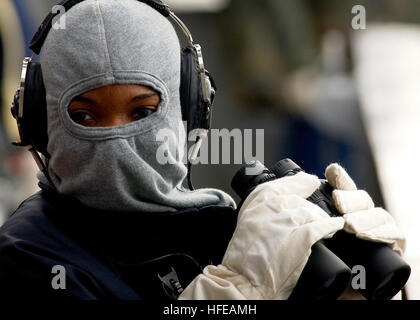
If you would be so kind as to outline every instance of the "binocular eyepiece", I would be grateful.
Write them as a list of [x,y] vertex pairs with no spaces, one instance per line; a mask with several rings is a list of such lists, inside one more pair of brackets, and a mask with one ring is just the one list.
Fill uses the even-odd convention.
[[[354,267],[362,267],[365,271],[365,284],[356,288],[367,300],[386,300],[391,298],[401,290],[410,276],[411,268],[401,257],[385,244],[360,239],[351,234],[344,231],[338,231],[332,238],[319,241],[311,247],[311,254],[305,267],[291,295],[288,300],[335,300],[347,289],[352,279],[352,271]],[[266,168],[260,161],[254,161],[247,164],[237,171],[233,179],[231,185],[234,190],[243,201],[259,184],[295,174],[303,170],[289,158],[278,161],[271,169]],[[319,206],[332,217],[341,216],[335,207],[332,196],[333,189],[327,181],[320,179],[321,185],[307,200]]]

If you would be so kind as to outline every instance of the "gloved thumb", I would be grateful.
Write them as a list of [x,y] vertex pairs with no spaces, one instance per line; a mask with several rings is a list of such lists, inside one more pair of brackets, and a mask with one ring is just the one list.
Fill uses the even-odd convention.
[[354,182],[343,167],[336,163],[333,163],[328,166],[325,171],[325,176],[332,187],[339,190],[357,190],[357,188]]

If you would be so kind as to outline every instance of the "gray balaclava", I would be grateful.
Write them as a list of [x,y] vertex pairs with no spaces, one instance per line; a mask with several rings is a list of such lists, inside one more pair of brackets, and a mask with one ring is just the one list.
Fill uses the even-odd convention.
[[[147,5],[134,0],[86,0],[70,9],[65,15],[65,29],[51,29],[41,50],[41,62],[47,95],[48,133],[48,151],[51,155],[48,171],[55,186],[60,193],[73,196],[87,206],[107,210],[153,212],[161,212],[210,205],[222,205],[235,206],[233,199],[221,190],[212,189],[186,190],[181,185],[188,172],[183,162],[183,143],[170,146],[167,150],[174,164],[161,164],[157,159],[157,152],[164,142],[158,141],[157,134],[163,130],[170,130],[176,133],[182,125],[179,91],[180,79],[180,44],[175,31],[169,20]],[[112,84],[139,84],[148,86],[160,93],[161,101],[157,111],[146,118],[118,127],[86,127],[73,122],[67,111],[71,99],[89,90]],[[178,139],[185,137],[184,131]]]

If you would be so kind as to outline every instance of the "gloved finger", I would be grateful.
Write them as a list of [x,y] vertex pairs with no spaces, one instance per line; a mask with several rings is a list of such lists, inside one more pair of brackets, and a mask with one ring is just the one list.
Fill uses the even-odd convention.
[[326,168],[325,175],[329,183],[333,188],[341,190],[357,190],[357,188],[354,182],[345,170],[345,169],[338,164],[336,163],[332,163],[334,164],[331,164]]
[[[238,221],[242,219],[243,213],[246,207],[248,216],[255,211],[261,213],[259,208],[269,205],[274,214],[283,210],[288,206],[305,206],[309,204],[313,205],[308,201],[304,199],[308,198],[320,185],[320,181],[316,176],[310,175],[304,172],[300,172],[295,175],[288,176],[274,180],[258,185],[248,196],[243,203],[238,215]],[[283,201],[284,197],[286,197],[288,201]],[[323,211],[319,208],[320,211]]]
[[354,233],[366,232],[374,229],[384,225],[391,224],[395,225],[395,222],[393,218],[388,212],[381,208],[377,207],[367,210],[359,211],[350,213],[343,215],[346,224],[345,229],[347,232]]
[[345,223],[344,230],[350,233],[355,234],[358,238],[370,241],[382,242],[385,243],[390,244],[392,249],[402,256],[406,248],[406,241],[405,237],[393,218],[388,212],[381,208],[374,208],[369,210],[350,213],[343,216]]
[[286,176],[260,185],[255,189],[253,193],[257,193],[263,190],[269,191],[273,193],[277,196],[282,195],[296,195],[306,199],[316,190],[319,188],[320,184],[319,178],[314,175],[311,175],[304,172],[300,172],[292,176]]
[[367,192],[363,190],[357,190],[353,191],[347,190],[334,190],[332,195],[333,197],[334,203],[338,211],[342,214],[346,214],[358,211],[366,210],[374,208],[374,204],[373,201]]

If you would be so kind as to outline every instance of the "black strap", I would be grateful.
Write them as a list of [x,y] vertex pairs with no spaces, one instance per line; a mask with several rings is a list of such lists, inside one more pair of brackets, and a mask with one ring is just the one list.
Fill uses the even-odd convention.
[[[41,50],[43,44],[49,32],[52,27],[52,20],[61,12],[54,13],[50,12],[46,18],[43,21],[36,32],[31,41],[29,47],[34,53],[39,54]],[[171,10],[167,5],[161,2],[161,0],[139,0],[137,1],[142,2],[150,6],[167,18],[170,14]],[[57,4],[64,7],[65,11],[67,11],[84,0],[65,0]]]

